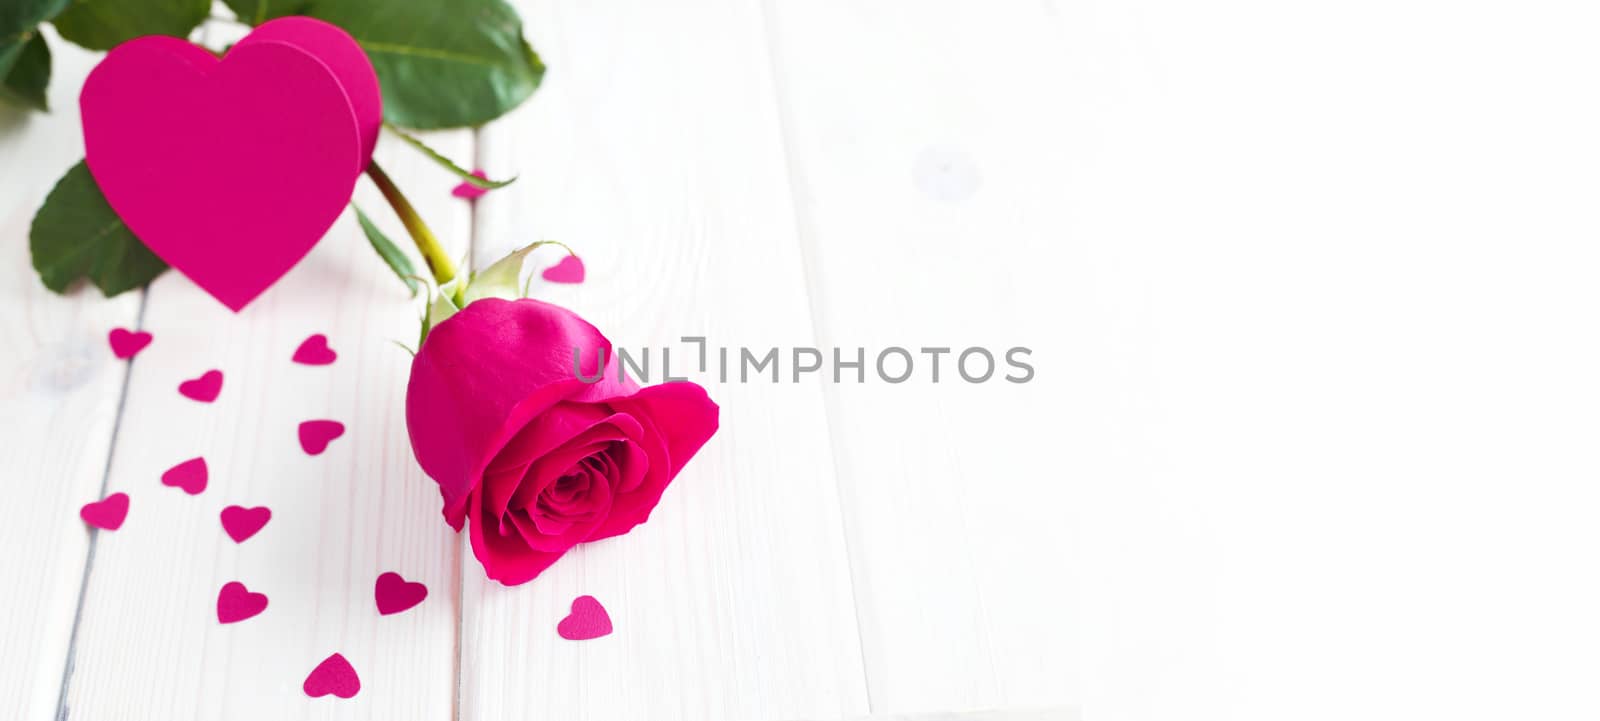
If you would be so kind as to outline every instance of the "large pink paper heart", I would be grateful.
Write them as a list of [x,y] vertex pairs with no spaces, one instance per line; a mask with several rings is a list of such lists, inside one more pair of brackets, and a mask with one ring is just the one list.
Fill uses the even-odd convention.
[[117,492],[100,501],[85,504],[80,511],[80,517],[88,524],[94,527],[110,531],[116,531],[122,525],[128,512],[130,503],[129,498],[125,493]]
[[308,696],[319,697],[330,694],[347,699],[356,695],[360,689],[360,680],[355,670],[341,654],[334,653],[316,666],[306,678],[303,684],[303,690]]
[[380,615],[390,615],[407,610],[421,603],[427,596],[427,588],[423,583],[408,582],[396,572],[385,572],[378,577],[375,586],[375,599]]
[[220,520],[226,534],[237,543],[241,543],[253,536],[271,520],[271,510],[265,506],[261,507],[248,508],[235,505],[230,505],[222,510],[220,514]]
[[382,123],[382,97],[375,69],[357,41],[344,30],[327,22],[307,17],[291,16],[272,20],[258,26],[234,47],[239,47],[265,41],[292,45],[314,56],[332,71],[344,90],[356,117],[362,150],[357,174],[364,171],[374,150]]
[[304,451],[309,455],[318,455],[325,451],[331,441],[343,435],[345,429],[342,423],[330,420],[313,420],[303,422],[299,425],[298,432],[299,441]]
[[265,610],[268,604],[268,598],[265,594],[250,592],[245,585],[237,580],[224,585],[219,593],[216,605],[216,611],[219,622],[225,624],[233,623],[253,617]]
[[282,41],[264,40],[236,45],[222,61],[182,39],[148,35],[115,47],[88,76],[80,97],[87,164],[108,202],[131,231],[155,253],[231,309],[239,311],[297,264],[335,221],[351,198],[362,155],[362,138],[353,106],[334,71],[306,50]]
[[609,635],[613,630],[612,623],[606,610],[593,596],[586,595],[579,597],[572,602],[570,614],[558,623],[557,632],[562,638],[570,640],[586,640]]

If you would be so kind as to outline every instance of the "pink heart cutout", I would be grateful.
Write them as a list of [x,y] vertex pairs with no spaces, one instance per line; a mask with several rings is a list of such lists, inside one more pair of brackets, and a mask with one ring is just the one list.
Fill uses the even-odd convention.
[[324,452],[331,441],[343,435],[345,429],[342,423],[330,420],[314,420],[302,422],[299,426],[298,433],[300,445],[307,454],[315,456]]
[[268,604],[268,598],[265,594],[250,592],[242,582],[233,581],[226,584],[220,590],[216,605],[217,618],[220,623],[227,624],[238,622],[255,616],[265,610]]
[[426,598],[428,591],[424,584],[417,582],[408,582],[396,572],[385,572],[378,577],[374,592],[376,604],[380,615],[390,615],[402,612],[418,605]]
[[303,684],[303,692],[313,698],[332,694],[340,698],[350,699],[359,692],[361,686],[359,678],[355,670],[341,654],[335,652],[315,667],[306,678]]
[[151,343],[153,337],[150,333],[141,331],[134,332],[121,328],[115,328],[109,332],[108,340],[114,355],[119,359],[127,359],[133,357]]
[[108,531],[114,531],[120,528],[124,521],[128,512],[130,503],[129,497],[124,493],[119,492],[111,495],[102,500],[85,504],[80,511],[80,516],[88,525]]
[[220,370],[209,370],[197,378],[184,381],[178,386],[179,393],[193,400],[205,403],[210,403],[216,400],[222,387],[223,375]]
[[[454,197],[470,200],[474,200],[486,194],[488,190],[464,181],[451,190]],[[481,179],[487,179],[487,175],[481,170],[473,170],[472,175]]]
[[204,457],[197,457],[178,464],[164,472],[161,477],[161,484],[179,488],[191,495],[196,495],[202,492],[206,488],[208,480],[208,470]]
[[546,269],[542,272],[541,277],[547,281],[558,283],[578,284],[585,280],[585,266],[579,257],[575,255],[564,256],[556,265]]
[[298,346],[292,358],[293,362],[306,365],[327,365],[333,363],[337,358],[337,354],[328,346],[326,336],[322,334],[315,334],[310,336]]
[[351,100],[330,66],[299,46],[276,40],[241,41],[222,59],[177,37],[147,36],[125,42],[110,51],[86,79],[80,98],[87,164],[105,198],[125,224],[147,247],[229,308],[237,312],[270,287],[306,255],[344,210],[353,192],[364,141]]
[[586,640],[609,635],[613,630],[612,623],[606,610],[593,596],[585,595],[577,598],[572,602],[570,614],[558,623],[558,634],[563,638],[569,640]]
[[308,17],[290,16],[269,21],[258,26],[234,47],[244,46],[265,41],[283,43],[294,46],[317,58],[334,74],[349,100],[356,119],[362,150],[357,174],[364,171],[370,161],[382,125],[382,98],[377,75],[369,59],[356,40],[340,27]]
[[242,543],[260,531],[270,521],[272,513],[268,507],[258,507],[248,508],[235,505],[230,505],[222,510],[220,514],[221,524],[226,534],[237,543]]

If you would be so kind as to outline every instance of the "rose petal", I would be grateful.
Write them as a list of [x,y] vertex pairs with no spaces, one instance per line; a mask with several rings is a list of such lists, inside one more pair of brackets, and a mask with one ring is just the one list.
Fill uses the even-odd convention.
[[479,492],[485,507],[486,517],[500,519],[499,527],[502,534],[510,532],[504,517],[509,501],[519,486],[527,468],[508,468],[499,470],[492,470],[486,473]]
[[625,494],[634,492],[643,481],[650,467],[649,456],[640,445],[631,441],[615,445],[612,453],[607,454],[607,461],[614,467],[608,474],[613,486],[615,494]]
[[522,514],[522,517],[527,518],[533,525],[538,534],[547,535],[560,535],[566,533],[578,521],[550,516],[519,509],[516,513]]
[[605,518],[612,499],[609,491],[604,484],[598,484],[591,497],[597,509],[587,517],[574,519],[566,529],[557,534],[547,534],[540,531],[532,516],[536,511],[521,511],[508,514],[513,524],[530,548],[546,552],[561,548],[566,548],[584,541]]
[[551,407],[520,430],[496,455],[489,465],[491,469],[504,464],[519,464],[524,467],[534,460],[542,457],[604,421],[613,414],[609,408],[598,404],[562,402]]
[[536,518],[541,516],[559,519],[588,519],[608,512],[612,493],[610,484],[605,477],[596,477],[595,472],[587,467],[578,473],[579,479],[573,482],[580,485],[582,490],[571,498],[565,499],[558,499],[553,496],[554,486],[541,495],[531,512]]
[[591,455],[580,462],[579,469],[564,476],[546,490],[540,497],[540,501],[548,504],[553,508],[562,508],[569,505],[588,491],[591,480],[590,476],[594,473],[597,462],[603,455]]
[[587,457],[602,452],[612,443],[640,436],[644,428],[635,420],[628,416],[613,415],[557,449],[546,454],[530,464],[528,471],[510,505],[521,508],[530,506],[542,491]]
[[483,566],[487,576],[505,585],[516,585],[532,579],[556,561],[581,539],[573,539],[562,545],[564,537],[557,537],[555,542],[546,546],[551,550],[536,550],[531,547],[514,527],[508,534],[499,534],[492,530],[486,530],[486,524],[481,521],[481,503],[471,502],[468,506],[467,523],[470,541],[475,555]]
[[[659,440],[658,449],[666,459],[666,468],[657,468],[653,462],[637,487],[614,498],[608,517],[586,540],[599,540],[624,533],[647,519],[666,487],[688,461],[708,441],[718,428],[719,409],[700,386],[687,382],[674,382],[645,388],[630,396],[608,402],[618,412],[628,414],[644,427],[644,438]],[[651,445],[644,445],[646,452],[651,452]]]
[[[440,428],[438,420],[412,421],[408,402],[408,427],[411,433],[413,451],[424,471],[439,484],[444,505],[442,511],[446,520],[459,532],[468,514],[472,493],[477,490],[492,453],[484,455],[482,460],[474,460],[484,447],[495,446],[495,442],[481,442],[466,438],[448,437],[462,432],[459,428]],[[571,390],[556,384],[541,389],[524,401],[513,415],[531,417],[558,401]],[[460,419],[461,427],[475,427],[474,423],[463,415],[451,416]],[[419,434],[433,438],[432,443],[423,443],[418,440]],[[508,420],[507,427],[525,422],[526,418],[519,420]],[[496,436],[510,436],[509,432],[493,431]]]
[[666,443],[670,458],[670,474],[675,476],[712,436],[718,428],[719,408],[699,385],[681,381],[647,387],[632,395],[610,401],[612,408],[620,413],[627,413],[642,423],[647,419],[651,421]]

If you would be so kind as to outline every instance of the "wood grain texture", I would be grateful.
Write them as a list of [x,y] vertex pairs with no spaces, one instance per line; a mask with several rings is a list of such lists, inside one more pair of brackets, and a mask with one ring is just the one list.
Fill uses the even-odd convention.
[[5,590],[0,601],[0,718],[39,721],[54,718],[91,533],[77,517],[80,505],[98,499],[127,365],[111,354],[105,337],[112,327],[136,325],[141,293],[133,292],[108,301],[91,285],[60,297],[45,289],[30,264],[28,238],[32,217],[57,178],[81,158],[82,146],[76,115],[75,90],[97,57],[58,42],[54,35],[56,80],[51,90],[52,116],[28,114],[0,105],[0,239],[0,334],[7,346],[0,354],[0,459],[6,497],[0,505],[0,573]]
[[[820,343],[850,357],[865,347],[867,381],[825,385],[874,712],[892,712],[1050,706],[1074,703],[1077,681],[1072,553],[1073,490],[1082,449],[1063,425],[1077,425],[1063,380],[1072,324],[1060,301],[1078,271],[1029,259],[1060,258],[1067,227],[1064,59],[1055,23],[1042,4],[825,0],[801,3],[766,2],[792,178]],[[914,355],[913,377],[902,384],[884,383],[874,367],[878,352],[898,345]],[[999,368],[986,383],[966,382],[957,356],[972,346],[990,350]],[[1007,383],[1006,351],[1029,346],[1036,376],[1026,384]],[[975,378],[985,374],[982,355],[971,355],[968,368]],[[903,366],[892,356],[886,368],[897,375]]]
[[[437,493],[414,463],[406,437],[402,404],[410,356],[390,341],[414,344],[418,317],[406,290],[371,250],[349,212],[305,260],[246,310],[235,316],[177,273],[168,273],[151,286],[143,323],[156,338],[134,369],[110,470],[110,490],[129,493],[133,508],[123,529],[102,538],[88,580],[65,708],[69,719],[449,719],[454,708],[458,580],[457,538],[440,522]],[[455,180],[410,148],[389,138],[380,144],[378,157],[442,237],[464,254],[470,233],[470,206],[448,195]],[[332,652],[344,653],[362,678],[363,691],[353,699],[307,698],[299,689],[308,671]],[[387,570],[429,585],[426,602],[402,614],[380,618],[372,598],[375,578]],[[214,606],[221,585],[236,580],[271,599],[265,613],[235,625],[218,625]],[[237,546],[222,533],[218,512],[228,504],[271,507],[274,518],[258,535]],[[195,497],[159,483],[162,471],[194,455],[207,458],[211,485]],[[308,456],[297,444],[299,422],[325,418],[344,422],[348,431],[319,456]],[[226,374],[221,396],[211,405],[178,395],[178,383],[215,367]],[[330,366],[303,366],[289,360],[298,344],[312,333],[325,333],[339,358]],[[356,199],[398,243],[406,239],[393,215],[363,178]],[[472,134],[462,131],[428,137],[435,148],[458,157],[471,157]]]
[[[484,580],[475,560],[464,561],[462,718],[477,721],[536,718],[610,720],[839,718],[863,715],[869,710],[822,397],[817,384],[716,383],[687,364],[694,347],[677,342],[681,336],[705,336],[713,346],[811,346],[812,329],[759,6],[735,0],[710,0],[686,4],[527,2],[517,4],[551,70],[536,98],[509,118],[482,130],[479,151],[492,178],[518,174],[521,181],[480,200],[476,260],[480,268],[511,249],[540,238],[566,241],[586,259],[590,281],[575,288],[536,283],[534,296],[573,307],[626,348],[673,346],[674,371],[702,381],[722,408],[722,429],[666,493],[650,521],[626,536],[577,549],[532,583],[511,589]],[[554,630],[574,596],[593,593],[612,611],[616,634],[577,644],[559,639]]]
[[[30,273],[3,276],[18,306],[0,314],[27,351],[0,359],[17,412],[5,415],[16,472],[62,480],[28,489],[2,529],[4,571],[45,592],[8,598],[0,654],[0,688],[26,721],[62,717],[92,721],[216,719],[946,719],[1074,718],[1068,479],[1049,472],[1051,455],[1077,452],[1051,429],[1004,423],[1026,406],[1025,388],[1059,400],[1058,384],[964,386],[946,365],[942,385],[829,384],[827,372],[790,382],[791,347],[1034,345],[1037,354],[1068,352],[1059,335],[1023,333],[1053,318],[1021,284],[1050,284],[1048,269],[1009,267],[1005,257],[1051,243],[1061,227],[1052,177],[1063,152],[1045,138],[1064,113],[1055,95],[1037,92],[1055,42],[1031,5],[984,15],[963,7],[705,0],[678,6],[527,0],[518,7],[551,71],[538,96],[484,131],[429,136],[439,151],[520,181],[471,205],[448,196],[455,180],[398,142],[384,142],[378,157],[441,236],[479,269],[532,240],[560,239],[583,255],[591,280],[578,286],[534,282],[534,296],[574,308],[631,351],[649,348],[657,376],[667,346],[676,372],[702,382],[722,407],[722,429],[669,490],[651,521],[629,535],[578,549],[533,583],[510,589],[486,580],[464,543],[439,519],[439,499],[407,447],[402,408],[408,356],[389,341],[415,342],[415,308],[347,216],[285,280],[236,317],[173,272],[149,289],[141,322],[157,339],[131,367],[122,412],[123,369],[105,349],[104,332],[139,320],[139,297],[50,296]],[[55,116],[0,130],[1,158],[65,168],[81,154],[76,121]],[[75,509],[100,494],[100,481],[134,499],[126,526],[99,539],[92,561]],[[308,699],[298,689],[306,673],[334,650],[351,659],[364,684],[355,700]],[[613,636],[580,643],[559,640],[554,627],[578,594],[599,596],[617,625]],[[429,600],[400,616],[378,617],[371,595],[376,575],[389,569],[429,584]],[[28,173],[0,203],[6,248],[25,249],[26,223],[49,184]],[[226,627],[214,620],[217,589],[235,579],[272,599],[263,615]],[[227,504],[271,506],[273,522],[241,546],[223,536],[217,514]],[[211,487],[194,498],[158,482],[162,470],[198,454],[208,459]],[[781,349],[782,382],[738,382],[738,347]],[[349,427],[324,455],[308,458],[295,443],[296,424],[320,417]],[[734,349],[729,383],[694,368],[686,335]],[[177,383],[213,367],[227,374],[221,399],[207,406],[177,395]],[[294,346],[320,331],[341,356],[328,368],[291,364]],[[56,105],[65,109],[95,55],[63,52]],[[365,180],[357,200],[399,244],[407,239]],[[975,40],[1006,48],[991,58],[954,57],[946,48]],[[560,250],[537,252],[533,272],[557,261]],[[987,83],[1015,66],[1042,69]]]

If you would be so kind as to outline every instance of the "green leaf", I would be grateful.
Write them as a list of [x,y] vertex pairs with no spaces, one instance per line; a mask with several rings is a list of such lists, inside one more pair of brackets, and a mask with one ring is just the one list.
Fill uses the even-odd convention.
[[[51,71],[51,57],[48,45],[43,35],[36,33],[10,60],[11,66],[8,72],[0,72],[4,82],[0,84],[0,99],[44,112],[49,110],[46,93]],[[4,58],[0,58],[0,68],[6,64]]]
[[266,21],[280,17],[302,14],[312,0],[223,0],[224,4],[233,11],[239,20],[251,25],[258,25]]
[[8,76],[12,68],[16,65],[28,43],[29,36],[9,43],[0,43],[0,80]]
[[373,248],[409,289],[414,297],[418,290],[418,284],[416,272],[409,259],[384,233],[376,227],[359,207],[352,205],[362,229]]
[[393,0],[312,0],[305,13],[344,28],[362,45],[379,74],[387,119],[400,126],[416,129],[435,129],[482,125],[510,111],[533,93],[542,79],[545,67],[523,37],[521,19],[503,0],[458,0],[426,2],[397,2]]
[[[54,17],[67,7],[69,0],[0,0],[0,98],[17,104],[44,109],[43,88],[48,82],[50,64],[48,47],[38,33],[37,25]],[[11,78],[14,69],[20,76]],[[27,68],[18,69],[25,62]]]
[[27,41],[25,35],[32,33],[37,25],[54,17],[67,7],[69,0],[4,0],[0,5],[0,48],[16,42]]
[[107,50],[127,40],[146,35],[164,35],[185,37],[209,15],[212,0],[75,0],[53,22],[62,37],[83,47],[95,50]]
[[495,189],[507,186],[515,182],[516,177],[503,181],[498,181],[482,178],[459,166],[449,159],[431,148],[419,139],[405,132],[391,123],[386,122],[385,127],[391,132],[399,137],[405,142],[459,177],[469,184],[482,189]]
[[465,289],[463,307],[479,299],[491,297],[512,300],[521,297],[519,280],[526,256],[538,247],[552,245],[566,246],[556,241],[543,240],[535,242],[513,252],[493,264],[482,272],[475,275]]
[[168,266],[144,246],[122,222],[105,200],[86,165],[80,161],[57,183],[34,218],[30,233],[30,245],[33,265],[47,289],[63,294],[73,282],[86,276],[108,297],[145,285],[165,271]]

